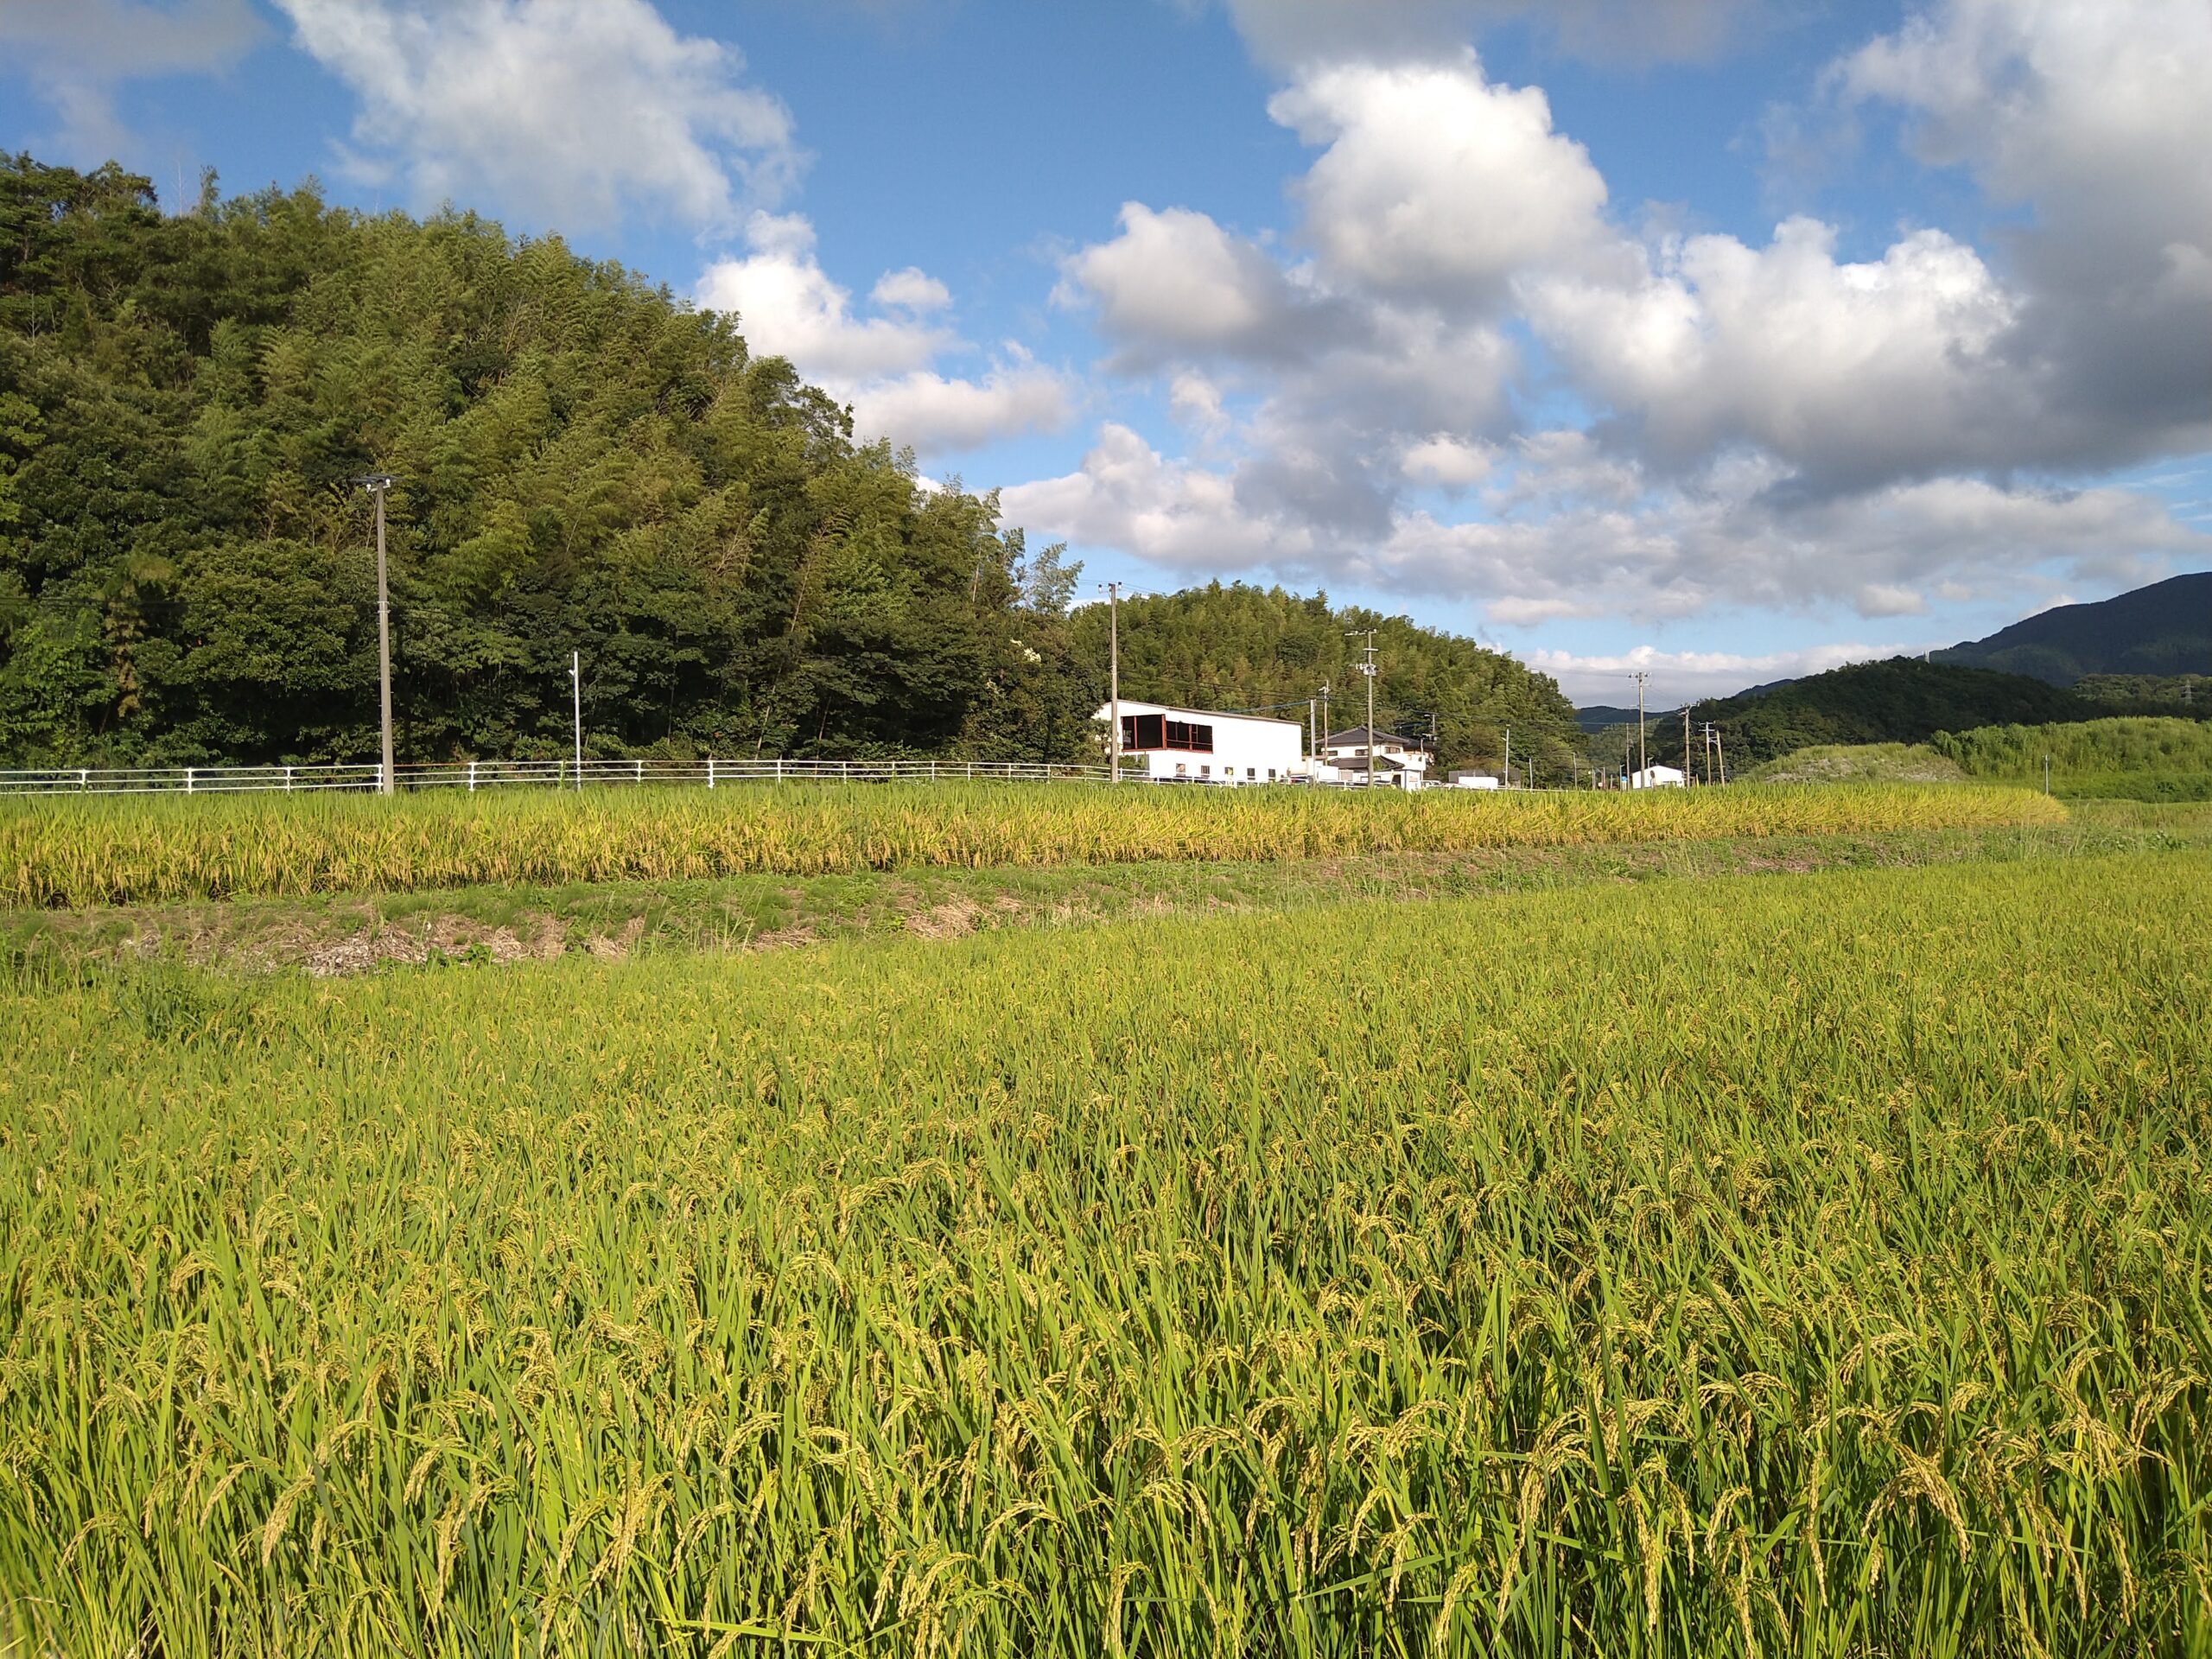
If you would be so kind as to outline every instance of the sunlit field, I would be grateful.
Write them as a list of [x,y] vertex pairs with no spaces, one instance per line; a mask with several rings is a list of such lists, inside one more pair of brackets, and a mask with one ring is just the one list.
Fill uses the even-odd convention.
[[[2152,856],[1735,880],[834,947],[776,957],[582,960],[353,980],[16,965],[0,1000],[10,1059],[0,1171],[0,1589],[22,1653],[2126,1654],[2212,1652],[2212,858]],[[87,815],[139,884],[435,878],[516,834],[532,858],[580,858],[612,835],[617,860],[680,855],[679,825],[733,858],[949,855],[986,834],[1047,857],[1160,836],[1610,833],[1794,810],[1907,812],[1936,796],[1713,793],[1642,801],[1320,803],[1151,794],[1089,806],[1058,833],[1008,794],[950,797],[950,815],[898,794],[418,805],[209,817],[270,838],[232,851],[186,813]]]
[[363,889],[391,891],[488,883],[699,878],[762,872],[808,875],[932,866],[1027,866],[1155,860],[1268,860],[1381,852],[2044,824],[2064,821],[2065,808],[2018,787],[1878,785],[1817,791],[1753,788],[1612,793],[1333,792],[1299,789],[944,784],[629,790],[467,795],[41,798],[0,803],[0,904],[51,906]]

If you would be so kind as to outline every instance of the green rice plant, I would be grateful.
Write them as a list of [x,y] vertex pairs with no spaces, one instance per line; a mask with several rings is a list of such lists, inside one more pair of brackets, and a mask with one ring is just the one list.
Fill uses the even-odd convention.
[[0,904],[72,906],[197,898],[635,879],[696,879],[760,872],[811,875],[926,866],[1021,866],[1165,860],[1272,860],[1392,851],[1449,852],[1491,847],[1626,843],[1684,838],[1994,827],[2063,822],[2064,810],[2019,789],[1880,786],[1821,792],[1745,788],[1614,793],[1342,792],[1285,789],[942,785],[903,786],[772,786],[547,793],[39,799],[0,809]]
[[2206,1655],[2212,1641],[2212,857],[2196,850],[1165,921],[752,957],[576,961],[327,983],[146,968],[62,980],[18,963],[0,973],[0,1624],[27,1654],[594,1653]]

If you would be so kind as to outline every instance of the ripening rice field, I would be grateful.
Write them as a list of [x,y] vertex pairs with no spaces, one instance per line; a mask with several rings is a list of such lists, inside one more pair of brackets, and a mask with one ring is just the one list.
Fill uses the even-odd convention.
[[[6,980],[0,1183],[0,1614],[22,1653],[115,1654],[2133,1655],[2212,1651],[2212,858],[2195,851],[1205,918],[747,957],[654,957],[315,982],[143,970]],[[1147,804],[1127,825],[1330,825],[1332,817],[1181,818]],[[1745,812],[1763,798],[1732,795],[1665,810]],[[1570,826],[1574,804],[1505,822]],[[552,803],[515,817],[550,836]]]
[[60,906],[368,889],[391,891],[494,883],[703,878],[763,872],[815,875],[925,866],[1012,866],[1167,860],[1266,860],[1394,851],[1448,852],[1486,848],[2044,824],[2065,820],[2064,807],[2018,787],[1885,785],[1812,791],[1750,787],[1644,793],[1348,793],[1301,790],[946,785],[841,787],[816,785],[522,793],[44,798],[0,803],[0,905]]

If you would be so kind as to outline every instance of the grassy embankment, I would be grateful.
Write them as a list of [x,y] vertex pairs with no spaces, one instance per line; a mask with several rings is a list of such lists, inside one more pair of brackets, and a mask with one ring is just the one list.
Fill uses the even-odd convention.
[[2050,756],[2052,790],[2062,796],[2189,802],[2212,799],[2212,722],[2169,718],[2115,718],[2070,725],[1991,728],[1935,737],[1930,746],[1976,779],[2041,783],[2044,756]]
[[673,957],[321,984],[145,968],[11,982],[0,1000],[10,1066],[0,1215],[10,1296],[0,1305],[0,1586],[16,1629],[62,1652],[559,1650],[736,1651],[788,1637],[799,1651],[1675,1653],[2204,1653],[2212,1641],[2212,867],[2183,853],[1822,875],[1098,927],[1077,952],[1042,933],[749,958]]
[[2051,791],[2061,798],[2190,803],[2212,800],[2212,722],[2173,718],[2126,717],[2053,725],[1990,727],[1935,736],[1924,744],[1891,743],[1807,747],[1766,763],[1746,774],[1748,780],[1770,784],[1834,783],[1938,783],[1968,779],[2041,789],[2048,756]]
[[1161,861],[1272,861],[1383,853],[1440,853],[1497,848],[1621,845],[1693,839],[2031,826],[2064,821],[2064,809],[2020,790],[1886,787],[1825,793],[1759,789],[1483,797],[1452,791],[1370,798],[1332,791],[939,785],[925,786],[743,788],[465,795],[90,798],[10,802],[0,812],[0,905],[44,907],[362,890],[396,892],[486,884],[696,880],[748,874],[809,876],[934,868],[1037,867]]

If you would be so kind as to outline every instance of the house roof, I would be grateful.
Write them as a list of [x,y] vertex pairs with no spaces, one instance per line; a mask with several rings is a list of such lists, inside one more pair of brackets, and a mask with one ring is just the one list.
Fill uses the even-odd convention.
[[[1378,753],[1372,758],[1376,768],[1400,771],[1409,770],[1404,762],[1385,754]],[[1331,763],[1338,771],[1356,772],[1366,770],[1369,763],[1365,757],[1342,760]]]
[[1332,734],[1324,739],[1324,747],[1376,747],[1395,746],[1402,748],[1426,751],[1427,745],[1424,740],[1387,731],[1376,730],[1370,736],[1369,728],[1363,726]]
[[[1302,730],[1303,721],[1281,720],[1272,716],[1226,712],[1171,705],[1125,697],[1119,702],[1120,713],[1124,718],[1133,715],[1162,715],[1179,719],[1189,718],[1210,722],[1224,721],[1286,726]],[[1109,703],[1101,705],[1093,718],[1103,721],[1113,718],[1114,706]]]

